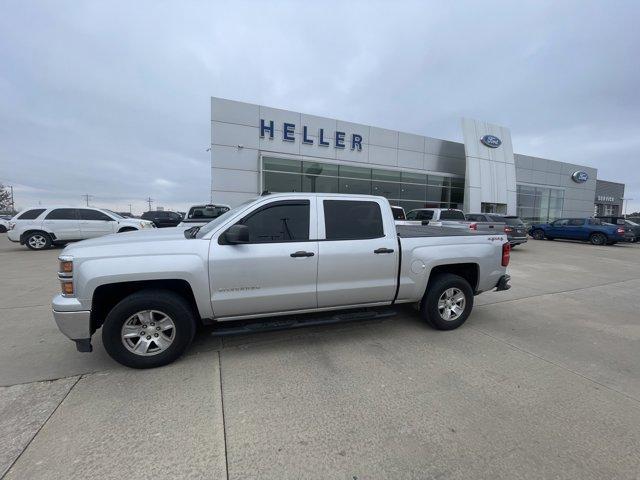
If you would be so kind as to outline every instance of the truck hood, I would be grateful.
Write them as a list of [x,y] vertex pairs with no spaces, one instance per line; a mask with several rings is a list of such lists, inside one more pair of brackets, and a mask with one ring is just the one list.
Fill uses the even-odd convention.
[[127,232],[108,235],[93,239],[85,240],[70,245],[65,248],[63,253],[73,255],[80,252],[97,247],[128,245],[137,249],[143,244],[156,244],[159,242],[194,241],[185,238],[183,229],[177,229],[169,228],[167,229],[152,229]]

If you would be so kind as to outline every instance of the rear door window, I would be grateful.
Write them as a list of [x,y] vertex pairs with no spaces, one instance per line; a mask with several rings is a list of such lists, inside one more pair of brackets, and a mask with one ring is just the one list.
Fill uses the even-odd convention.
[[58,208],[60,209],[55,209],[48,213],[44,220],[77,220],[77,209],[71,208]]
[[583,226],[585,222],[584,223],[584,219],[570,219],[569,224],[571,226]]
[[310,204],[309,200],[292,200],[290,201],[274,202],[252,213],[239,222],[249,227],[249,233],[250,243],[276,243],[309,240]]
[[326,240],[335,240],[370,239],[383,237],[384,235],[382,216],[378,202],[366,201],[330,200],[323,200],[325,223]]
[[17,217],[17,219],[22,220],[31,220],[35,219],[46,210],[44,209],[32,209],[26,211]]

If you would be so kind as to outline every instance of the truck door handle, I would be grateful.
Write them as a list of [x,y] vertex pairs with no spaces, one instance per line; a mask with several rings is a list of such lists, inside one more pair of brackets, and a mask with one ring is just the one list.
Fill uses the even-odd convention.
[[385,248],[379,248],[373,251],[375,252],[373,253],[378,254],[389,253],[393,253],[394,251],[393,249]]
[[297,252],[291,253],[290,256],[293,257],[311,257],[315,255],[315,253],[314,252],[298,251]]

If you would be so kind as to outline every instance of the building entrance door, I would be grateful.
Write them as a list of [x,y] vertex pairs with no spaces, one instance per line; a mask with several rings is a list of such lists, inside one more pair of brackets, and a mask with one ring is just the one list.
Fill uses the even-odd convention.
[[507,211],[507,205],[498,203],[490,203],[482,202],[481,207],[482,213],[486,213],[499,214],[506,215]]

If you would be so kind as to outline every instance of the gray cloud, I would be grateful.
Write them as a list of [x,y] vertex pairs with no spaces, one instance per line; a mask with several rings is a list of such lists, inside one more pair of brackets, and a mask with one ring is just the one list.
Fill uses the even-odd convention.
[[157,200],[157,204],[178,209],[209,198],[209,96],[214,95],[461,141],[460,118],[465,115],[510,126],[517,152],[598,167],[600,178],[627,183],[627,196],[637,199],[629,207],[640,210],[640,177],[636,157],[640,145],[639,56],[640,36],[636,25],[640,10],[638,2],[537,2],[232,2],[5,2],[0,23],[0,181],[16,185],[17,204],[82,202],[80,194],[93,193],[96,205],[142,211],[147,195]]

